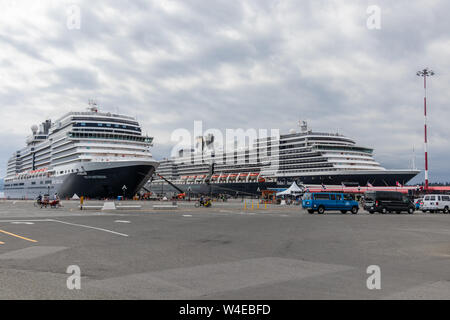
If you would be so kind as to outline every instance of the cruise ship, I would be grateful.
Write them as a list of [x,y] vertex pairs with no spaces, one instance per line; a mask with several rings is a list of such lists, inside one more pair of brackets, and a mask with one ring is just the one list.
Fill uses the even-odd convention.
[[234,195],[258,195],[263,190],[289,187],[294,181],[299,185],[392,186],[405,184],[421,171],[415,170],[388,170],[381,166],[373,157],[373,149],[357,145],[353,139],[337,133],[316,132],[309,129],[305,121],[299,123],[300,131],[292,130],[287,134],[257,139],[252,146],[245,148],[235,148],[228,151],[216,150],[212,146],[214,140],[213,136],[197,137],[197,147],[190,150],[179,150],[178,156],[162,160],[156,173],[145,188],[157,194],[177,193],[181,191],[194,194],[223,193]]
[[15,152],[8,162],[4,186],[5,197],[15,199],[34,199],[40,194],[58,194],[60,198],[74,197],[101,198],[110,198],[119,196],[132,197],[140,190],[153,174],[159,163],[153,159],[150,149],[153,138],[143,135],[140,125],[134,117],[106,112],[100,112],[96,104],[91,101],[86,112],[69,112],[54,121],[47,120],[39,126],[35,125],[31,127],[32,133],[26,140],[26,146],[22,149]]

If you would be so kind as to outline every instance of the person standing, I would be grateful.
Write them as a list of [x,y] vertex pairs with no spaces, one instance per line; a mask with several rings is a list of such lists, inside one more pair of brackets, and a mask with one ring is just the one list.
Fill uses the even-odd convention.
[[81,196],[80,199],[80,210],[84,209],[83,208],[84,200],[84,196]]

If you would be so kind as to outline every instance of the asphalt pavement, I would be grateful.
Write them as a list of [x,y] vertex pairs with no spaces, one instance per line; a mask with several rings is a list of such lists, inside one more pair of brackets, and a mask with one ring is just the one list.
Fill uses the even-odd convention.
[[[413,299],[450,299],[450,215],[438,214],[371,214],[361,211],[356,215],[327,212],[323,215],[311,215],[297,206],[266,206],[250,202],[233,201],[226,203],[214,203],[212,208],[195,208],[193,203],[178,203],[177,209],[153,210],[154,202],[128,202],[142,207],[128,210],[79,210],[77,202],[65,201],[60,209],[39,209],[29,201],[0,201],[0,299]],[[89,202],[93,207],[103,202]]]

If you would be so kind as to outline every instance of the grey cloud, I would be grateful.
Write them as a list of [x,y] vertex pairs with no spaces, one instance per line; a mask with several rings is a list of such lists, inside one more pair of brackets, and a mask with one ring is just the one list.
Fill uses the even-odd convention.
[[0,34],[0,42],[1,42],[14,48],[21,53],[25,54],[34,59],[39,60],[45,62],[50,62],[50,60],[45,57],[38,52],[33,46],[25,41],[18,40],[14,38],[14,36],[2,34]]
[[[16,106],[32,105],[37,122],[63,100],[66,105],[81,109],[89,98],[97,98],[103,108],[138,115],[147,133],[157,132],[153,153],[158,159],[168,155],[172,145],[165,143],[173,130],[182,127],[191,129],[195,120],[204,120],[204,128],[280,128],[283,132],[295,127],[297,120],[307,118],[315,130],[332,131],[337,130],[354,138],[363,145],[374,147],[377,160],[389,168],[408,168],[412,155],[412,144],[416,147],[417,165],[422,168],[422,135],[423,127],[421,82],[415,75],[415,70],[427,66],[435,68],[438,73],[430,83],[430,145],[431,177],[435,180],[450,180],[446,162],[449,138],[446,121],[450,116],[446,103],[450,97],[446,89],[450,79],[444,66],[448,66],[445,43],[450,43],[450,22],[445,16],[450,7],[445,1],[438,1],[426,6],[420,1],[377,1],[382,10],[382,29],[370,31],[366,29],[366,9],[371,1],[216,1],[190,0],[167,2],[182,5],[182,12],[167,13],[159,7],[161,1],[94,1],[76,1],[82,11],[82,30],[70,31],[65,27],[65,5],[49,6],[46,18],[56,23],[57,29],[47,35],[18,41],[13,33],[0,33],[1,42],[37,61],[47,62],[44,70],[28,70],[23,83],[8,84],[5,79],[0,92],[0,102],[12,113]],[[17,146],[0,146],[1,161],[5,162],[13,148],[19,148],[31,124],[23,124],[23,137],[2,131],[2,138],[17,142]],[[13,56],[0,59],[2,71],[11,71],[19,60]],[[11,25],[4,29],[26,33],[33,25]],[[169,87],[166,82],[172,79],[184,84],[194,79],[192,86]],[[224,66],[230,67],[240,83],[220,72]],[[67,63],[48,55],[48,48],[67,58]],[[234,30],[241,38],[231,39],[223,34],[223,30]],[[258,81],[262,75],[249,72],[255,68],[271,81]],[[437,43],[443,45],[441,52],[429,51]],[[161,55],[153,59],[138,54],[153,54],[157,52]],[[38,80],[46,84],[32,82],[38,71]],[[228,80],[233,85],[219,86]],[[350,10],[340,12],[346,5]]]
[[50,85],[47,90],[56,91],[73,90],[71,89],[82,90],[88,90],[90,91],[95,90],[99,87],[99,83],[97,73],[86,69],[78,68],[62,68],[54,70],[54,74],[57,76],[58,80]]

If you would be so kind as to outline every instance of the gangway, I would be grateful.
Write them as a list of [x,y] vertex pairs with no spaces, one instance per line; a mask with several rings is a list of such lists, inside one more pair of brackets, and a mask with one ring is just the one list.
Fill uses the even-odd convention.
[[178,199],[184,199],[186,195],[184,191],[180,188],[178,187],[167,179],[161,175],[157,173],[156,174],[156,175],[165,181],[171,186],[179,192],[179,194],[177,196]]

